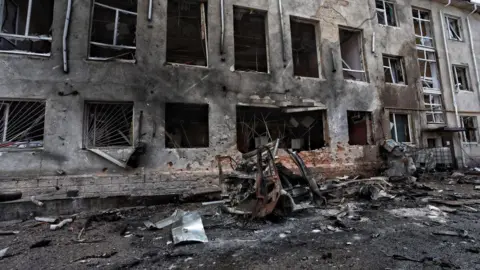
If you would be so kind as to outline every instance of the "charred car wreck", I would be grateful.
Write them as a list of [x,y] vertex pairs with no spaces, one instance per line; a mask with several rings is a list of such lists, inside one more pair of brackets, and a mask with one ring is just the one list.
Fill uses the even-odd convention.
[[[278,150],[279,139],[253,151],[243,154],[241,162],[236,162],[231,156],[217,156],[220,178],[220,183],[222,190],[222,196],[225,202],[224,209],[228,212],[235,214],[250,215],[253,217],[264,217],[271,214],[283,216],[298,210],[318,206],[325,202],[325,198],[321,194],[316,182],[311,176],[302,159],[295,152],[288,150],[287,151],[297,167],[299,174],[289,169],[280,163],[275,161],[275,157]],[[229,170],[224,169],[225,163],[229,165]]]

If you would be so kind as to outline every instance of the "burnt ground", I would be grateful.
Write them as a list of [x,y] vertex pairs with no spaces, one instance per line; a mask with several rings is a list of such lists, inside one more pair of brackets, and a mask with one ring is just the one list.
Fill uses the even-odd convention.
[[[56,231],[49,231],[49,225],[32,220],[4,222],[0,223],[0,230],[19,230],[19,235],[0,236],[0,249],[8,247],[7,257],[0,260],[1,269],[119,269],[123,268],[144,269],[350,269],[480,269],[480,211],[480,204],[447,208],[431,200],[440,198],[454,200],[480,198],[480,191],[470,184],[456,184],[457,179],[431,179],[431,181],[421,183],[415,188],[396,188],[390,191],[397,198],[372,201],[356,199],[349,202],[337,203],[333,199],[326,208],[305,210],[284,219],[272,221],[266,220],[254,221],[224,213],[216,206],[202,206],[198,204],[169,205],[119,209],[122,217],[117,220],[94,220],[82,236],[84,242],[77,242],[78,235],[87,218],[95,213],[79,213],[74,223]],[[185,210],[196,210],[200,212],[209,242],[173,246],[170,227],[160,230],[146,230],[143,221],[150,220],[154,222],[169,216],[177,208]],[[51,240],[47,246],[30,249],[31,245],[42,240]],[[451,236],[435,234],[444,231],[459,234]],[[338,215],[340,209],[349,210],[344,214]]]

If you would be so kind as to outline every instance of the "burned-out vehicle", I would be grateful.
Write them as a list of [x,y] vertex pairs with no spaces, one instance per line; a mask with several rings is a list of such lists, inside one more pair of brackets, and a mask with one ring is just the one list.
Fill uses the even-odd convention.
[[[287,150],[289,155],[297,166],[297,171],[301,174],[287,168],[280,162],[275,162],[275,156],[278,150],[279,141],[277,141],[267,144],[251,152],[243,154],[242,159],[239,163],[229,156],[217,156],[220,178],[220,183],[222,190],[222,196],[225,201],[224,207],[226,211],[236,214],[250,215],[253,217],[264,217],[271,214],[284,216],[298,210],[318,206],[324,202],[324,198],[320,192],[317,183],[311,176],[302,159],[293,151]],[[228,164],[230,168],[225,171],[225,164]]]

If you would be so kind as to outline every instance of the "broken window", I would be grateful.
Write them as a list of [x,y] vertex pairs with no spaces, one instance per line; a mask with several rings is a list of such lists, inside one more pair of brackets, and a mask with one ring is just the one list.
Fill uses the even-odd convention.
[[439,85],[437,65],[436,56],[435,51],[424,49],[417,48],[418,63],[420,68],[421,78],[423,88],[432,89],[439,91],[440,86]]
[[393,26],[397,26],[396,16],[395,9],[395,4],[391,2],[383,0],[376,0],[376,6],[378,23],[384,25]]
[[412,9],[414,28],[416,39],[416,44],[421,46],[432,47],[434,46],[432,32],[430,17],[430,11],[417,9]]
[[307,111],[308,108],[301,108],[293,110],[286,108],[269,108],[242,106],[237,106],[237,147],[240,152],[245,153],[253,150],[260,146],[278,139],[280,140],[279,145],[280,148],[290,148],[296,150],[309,150],[318,149],[325,146],[324,135],[324,111],[320,110],[311,111]]
[[167,62],[191,65],[207,66],[208,53],[207,26],[207,9],[206,0],[168,0],[167,14],[168,18],[167,23]]
[[462,41],[462,35],[461,22],[459,18],[455,18],[447,16],[445,18],[447,26],[447,29],[449,34],[449,38],[453,40]]
[[427,140],[427,144],[428,148],[436,148],[436,139],[434,138],[428,138]]
[[343,74],[345,79],[361,81],[367,81],[367,78],[364,65],[364,61],[362,41],[362,31],[358,30],[349,30],[341,28],[339,30],[341,53],[343,69]]
[[349,139],[349,145],[368,145],[373,143],[372,118],[371,112],[348,111],[347,114],[348,121]]
[[4,100],[0,102],[0,133],[1,139],[0,148],[43,148],[45,113],[45,103],[42,101],[8,101]]
[[456,89],[461,90],[468,91],[472,91],[474,90],[469,87],[468,72],[468,71],[467,67],[454,65],[452,68],[453,69],[453,73],[454,81]]
[[209,147],[209,123],[208,119],[209,113],[209,109],[208,104],[195,104],[173,103],[166,103],[165,114],[165,146],[168,148],[192,148]]
[[405,73],[404,71],[403,60],[401,57],[389,56],[385,56],[384,54],[383,59],[383,65],[385,77],[385,82],[399,84],[406,84]]
[[133,102],[111,103],[87,102],[85,105],[85,125],[84,144],[86,148],[117,146],[133,146]]
[[315,24],[307,22],[291,17],[290,21],[292,45],[292,51],[294,74],[295,76],[312,77],[319,77],[318,59],[317,54],[316,31]]
[[461,124],[462,126],[465,130],[462,135],[462,138],[463,142],[471,142],[475,143],[478,142],[477,135],[477,130],[478,126],[477,117],[471,116],[461,116]]
[[268,60],[266,28],[266,12],[256,10],[237,7],[234,7],[234,31],[235,65],[235,70],[247,71],[268,72]]
[[91,30],[89,52],[89,59],[96,60],[105,60],[116,59],[135,60],[136,42],[137,1],[138,0],[93,0],[93,13],[91,25]]
[[396,141],[399,142],[412,142],[411,137],[410,118],[408,114],[404,114],[390,113],[390,122],[391,138]]
[[51,51],[52,32],[53,10],[54,0],[45,0],[41,1],[35,0],[0,0],[0,20],[1,24],[0,39],[0,52],[5,52],[49,56]]
[[442,104],[442,96],[439,94],[424,94],[424,102],[426,110],[427,123],[444,123]]

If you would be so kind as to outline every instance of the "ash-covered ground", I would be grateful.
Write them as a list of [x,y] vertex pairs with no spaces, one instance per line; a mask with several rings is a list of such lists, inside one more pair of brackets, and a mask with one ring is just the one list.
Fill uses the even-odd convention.
[[[19,231],[18,234],[0,236],[0,250],[8,247],[7,253],[0,261],[1,269],[223,269],[476,269],[480,269],[480,192],[471,184],[461,184],[461,178],[432,177],[427,181],[420,181],[411,186],[404,185],[390,189],[387,194],[396,196],[392,199],[383,198],[373,201],[364,199],[344,200],[340,198],[332,199],[326,207],[305,210],[284,218],[272,220],[256,220],[224,213],[216,206],[204,206],[197,204],[166,205],[112,210],[111,214],[79,213],[74,221],[59,230],[51,231],[48,224],[35,221],[33,215],[29,220],[4,222],[0,223],[0,231]],[[171,215],[175,209],[200,212],[209,242],[173,245],[171,227],[160,230],[147,230],[143,222],[147,220],[155,222]],[[84,225],[90,217],[89,226]],[[84,226],[85,231],[78,237]],[[41,246],[32,248],[35,243]]]

